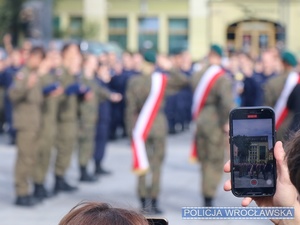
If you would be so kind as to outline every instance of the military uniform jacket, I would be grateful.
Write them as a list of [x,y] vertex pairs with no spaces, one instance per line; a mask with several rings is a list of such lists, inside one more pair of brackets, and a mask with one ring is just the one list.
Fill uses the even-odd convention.
[[[63,94],[63,95],[59,97],[58,110],[58,122],[76,122],[77,118],[77,95],[74,94],[70,95]],[[74,76],[68,73],[67,69],[62,68],[63,72],[61,76],[59,77],[59,81],[63,88],[65,89],[70,85],[71,85],[76,82],[76,76]]]
[[[128,130],[127,134],[131,135],[136,121],[141,110],[150,92],[151,86],[151,75],[147,75],[143,74],[145,75],[136,76],[130,79],[127,87],[126,98],[126,126]],[[165,93],[164,98],[161,104],[160,109],[154,121],[148,137],[163,137],[167,134],[166,117],[165,119],[164,109],[165,99],[166,95],[170,95],[175,93],[185,86],[189,84],[188,78],[173,68],[169,73],[170,74],[168,78],[167,85]]]
[[40,85],[38,81],[32,88],[28,88],[28,79],[31,72],[29,68],[25,68],[19,71],[15,78],[14,83],[9,91],[9,96],[13,104],[13,108],[14,126],[17,130],[30,130],[35,131],[39,130],[41,121],[40,122],[41,116],[41,106],[43,98]]
[[79,109],[80,121],[84,123],[94,124],[97,122],[98,110],[98,104],[102,102],[109,99],[110,97],[110,91],[102,87],[101,87],[92,79],[83,78],[81,83],[93,93],[93,95],[92,99],[86,100],[85,101],[84,96],[80,97],[79,105]]
[[[234,104],[231,87],[232,87],[230,79],[225,74],[216,81],[210,92],[207,97],[205,104],[196,121],[198,127],[204,128],[200,130],[207,132],[207,134],[212,134],[215,128],[222,128],[228,122],[228,118],[230,110],[234,107]],[[201,79],[205,72],[210,66],[206,66],[200,71],[194,74],[192,78],[191,84],[194,92],[197,87],[198,83]]]
[[[280,96],[283,89],[289,73],[291,71],[289,71],[271,79],[266,83],[265,88],[265,105],[272,107],[273,107],[277,104],[276,103]],[[294,112],[290,109],[289,112],[286,118],[283,122],[280,127],[277,131],[277,139],[282,141],[286,138],[287,132],[289,128],[294,116]]]

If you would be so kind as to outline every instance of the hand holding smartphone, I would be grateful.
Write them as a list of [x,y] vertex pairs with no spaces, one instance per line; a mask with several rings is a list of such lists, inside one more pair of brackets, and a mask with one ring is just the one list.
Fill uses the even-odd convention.
[[271,107],[241,107],[231,110],[229,124],[230,122],[230,149],[231,171],[232,193],[238,197],[248,197],[273,196],[276,188],[276,164],[274,154],[275,132],[275,114]]

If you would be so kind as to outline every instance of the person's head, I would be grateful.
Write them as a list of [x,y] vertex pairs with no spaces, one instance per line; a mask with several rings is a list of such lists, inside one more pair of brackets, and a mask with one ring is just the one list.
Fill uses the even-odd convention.
[[62,57],[65,65],[65,61],[69,61],[71,58],[76,57],[81,54],[80,51],[80,49],[78,45],[74,43],[67,43],[69,44],[65,44],[62,49]]
[[20,51],[16,49],[14,49],[11,54],[10,56],[12,65],[15,67],[20,67],[22,64],[22,60]]
[[53,49],[49,51],[48,50],[47,56],[46,56],[49,60],[51,63],[51,67],[54,68],[59,68],[57,67],[61,66],[62,62],[62,57],[60,51],[56,50],[57,49]]
[[133,54],[133,64],[134,68],[136,71],[140,71],[144,61],[142,54],[140,52],[136,52],[134,53]]
[[31,69],[37,69],[44,58],[45,57],[45,53],[43,48],[41,47],[33,47],[30,52],[27,62],[27,66]]
[[118,225],[148,225],[146,218],[142,215],[134,211],[120,208],[115,208],[105,203],[90,202],[86,202],[78,205],[75,207],[66,215],[63,218],[58,225]]
[[89,78],[92,78],[94,75],[97,69],[98,63],[97,57],[95,55],[89,54],[85,56],[83,68],[84,70],[84,75]]
[[133,64],[132,53],[126,51],[126,53],[125,51],[122,55],[122,58],[123,68],[127,70],[132,70],[133,68]]
[[212,45],[210,48],[210,53],[209,51],[208,58],[209,64],[214,65],[221,65],[222,60],[223,52],[222,48],[218,45]]
[[281,54],[281,58],[283,65],[284,70],[290,70],[297,66],[298,63],[297,60],[296,56],[293,53],[286,51]]
[[298,131],[292,136],[285,147],[286,153],[287,153],[286,156],[288,168],[289,169],[290,179],[293,184],[296,188],[299,194],[300,192],[300,131]]

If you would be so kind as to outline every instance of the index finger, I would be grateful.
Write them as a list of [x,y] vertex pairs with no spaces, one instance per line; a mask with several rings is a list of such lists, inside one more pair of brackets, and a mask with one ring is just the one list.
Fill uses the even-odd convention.
[[230,165],[230,160],[229,160],[225,163],[224,168],[224,172],[226,173],[230,173],[231,172]]

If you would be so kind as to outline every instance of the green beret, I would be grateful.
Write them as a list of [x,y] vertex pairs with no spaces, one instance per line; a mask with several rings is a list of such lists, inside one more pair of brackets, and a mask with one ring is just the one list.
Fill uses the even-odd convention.
[[155,64],[156,62],[156,52],[154,51],[149,50],[149,51],[144,52],[143,57],[145,61],[150,63]]
[[293,67],[296,67],[298,63],[296,58],[295,55],[290,52],[286,51],[287,52],[283,52],[281,55],[281,57],[282,61],[289,65]]
[[211,45],[210,50],[210,51],[214,52],[220,56],[221,58],[223,55],[223,51],[221,47],[221,46],[214,44],[215,45]]

